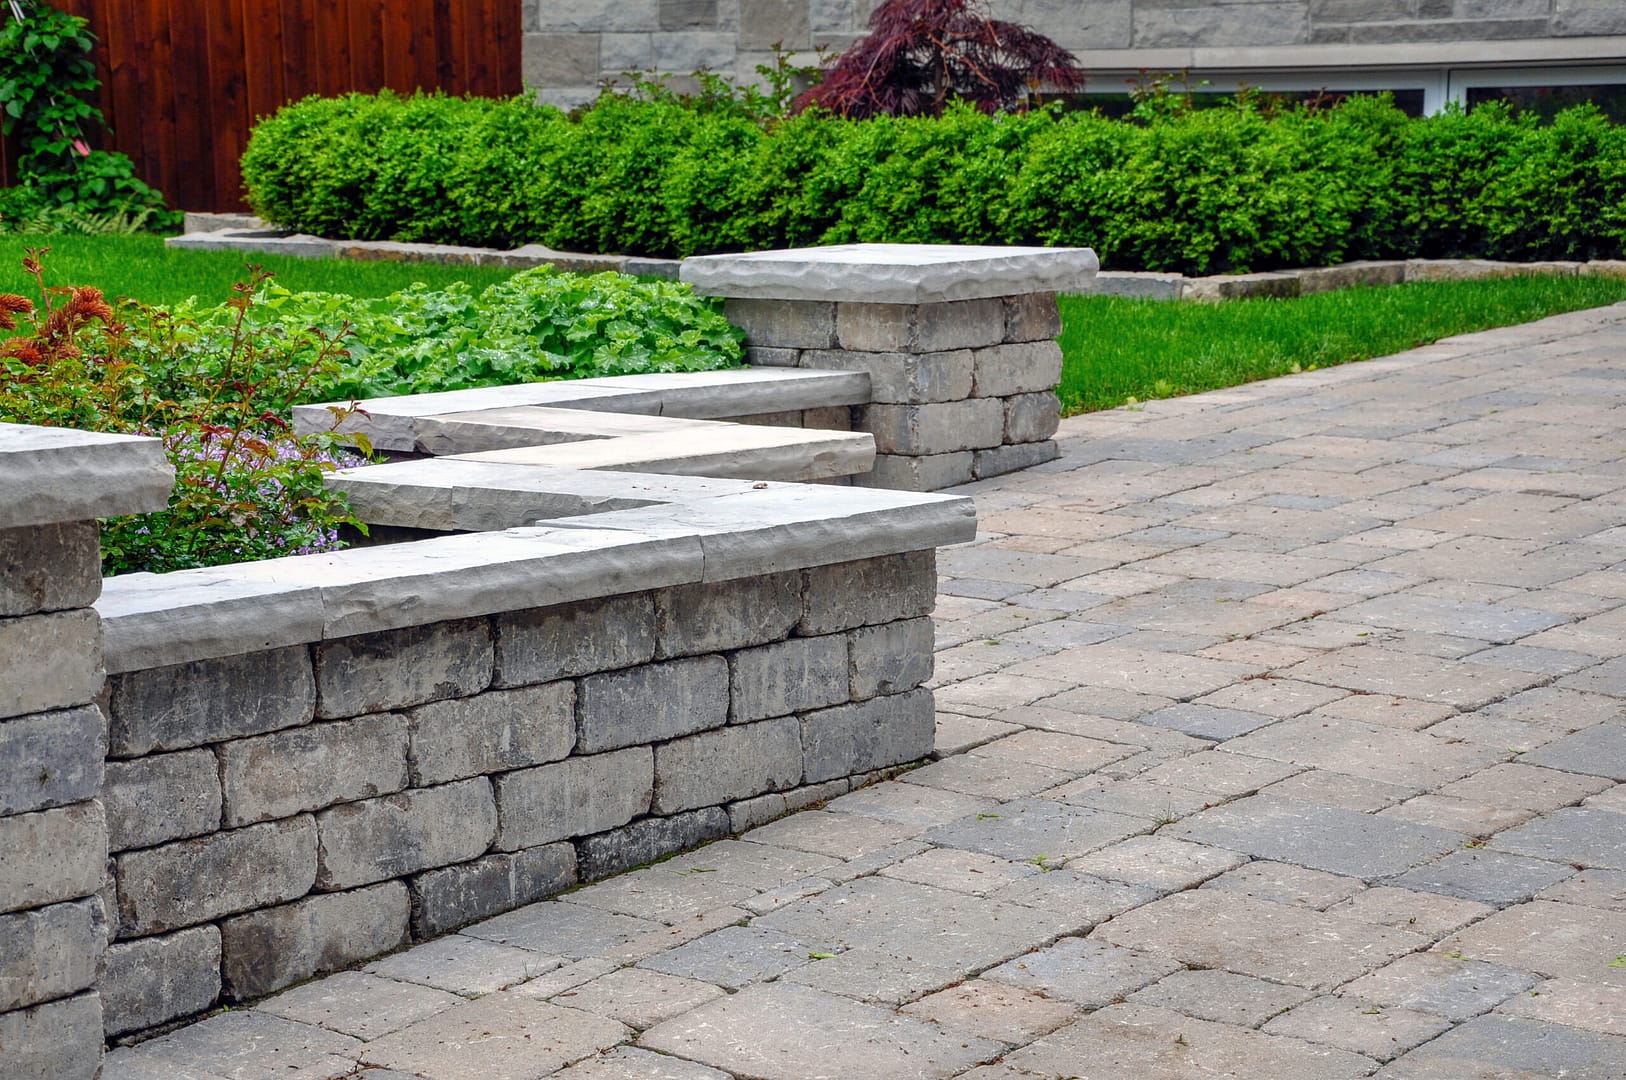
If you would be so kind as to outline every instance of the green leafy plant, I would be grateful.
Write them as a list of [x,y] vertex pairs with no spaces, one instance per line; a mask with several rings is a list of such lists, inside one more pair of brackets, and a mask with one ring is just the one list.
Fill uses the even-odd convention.
[[10,18],[0,25],[0,128],[19,144],[18,170],[23,182],[0,199],[0,212],[8,222],[22,218],[36,225],[52,210],[68,210],[87,219],[117,215],[136,216],[158,229],[172,228],[178,216],[167,210],[161,195],[134,175],[132,162],[124,154],[92,148],[88,140],[105,124],[101,113],[90,101],[99,85],[91,53],[95,43],[85,19],[67,14],[47,4],[18,0],[10,5]]
[[344,356],[343,336],[312,330],[290,337],[257,333],[247,317],[264,277],[257,273],[238,285],[225,308],[236,316],[229,341],[199,330],[197,323],[131,302],[116,310],[96,288],[45,286],[41,248],[24,259],[24,269],[36,281],[39,303],[18,294],[0,294],[0,331],[22,331],[0,345],[0,420],[160,437],[176,473],[176,486],[165,511],[104,521],[101,539],[105,572],[164,571],[335,549],[340,525],[358,526],[341,497],[323,487],[322,477],[338,465],[347,446],[367,451],[365,442],[348,436],[295,434],[284,411],[319,378],[331,376]]

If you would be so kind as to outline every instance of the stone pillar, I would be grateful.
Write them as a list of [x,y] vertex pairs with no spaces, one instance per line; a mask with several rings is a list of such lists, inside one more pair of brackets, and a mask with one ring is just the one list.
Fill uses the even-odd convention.
[[95,702],[103,682],[100,622],[92,606],[102,590],[96,518],[163,508],[173,479],[159,441],[0,423],[0,1063],[7,1080],[90,1080],[101,1071],[103,1039],[101,1005],[95,985],[107,940],[107,919],[100,896],[106,867],[107,829],[99,801],[108,736],[106,721]]
[[1090,249],[863,244],[701,257],[685,260],[680,276],[702,294],[725,297],[727,317],[746,332],[750,364],[868,372],[871,379],[871,403],[853,410],[853,430],[873,433],[878,457],[873,472],[854,483],[916,491],[936,490],[1048,461],[1059,455],[1052,439],[1060,419],[1056,387],[1062,372],[1056,292],[1085,288],[1098,266]]

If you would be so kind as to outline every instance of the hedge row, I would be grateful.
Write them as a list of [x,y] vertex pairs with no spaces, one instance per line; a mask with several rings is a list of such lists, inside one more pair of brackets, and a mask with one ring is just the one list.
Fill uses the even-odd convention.
[[1138,124],[1085,113],[986,116],[964,108],[941,117],[844,121],[811,112],[766,125],[732,111],[609,96],[576,118],[524,101],[379,94],[305,99],[258,124],[242,163],[250,203],[262,216],[286,226],[330,236],[504,246],[537,241],[560,249],[664,256],[859,241],[1091,245],[1111,268],[1212,273],[1400,257],[1485,257],[1517,260],[1619,258],[1626,243],[1626,132],[1590,107],[1573,108],[1545,127],[1494,106],[1411,120],[1382,98],[1359,98],[1329,110],[1267,114],[1252,106],[1186,111]]

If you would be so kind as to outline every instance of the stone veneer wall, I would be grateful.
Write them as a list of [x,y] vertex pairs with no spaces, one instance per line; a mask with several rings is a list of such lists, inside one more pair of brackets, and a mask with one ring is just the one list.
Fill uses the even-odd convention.
[[852,478],[859,485],[914,491],[936,490],[1054,460],[1059,452],[1052,438],[1059,425],[1058,387],[1063,357],[1056,339],[1062,327],[1053,291],[1010,296],[911,304],[727,298],[726,317],[746,331],[750,365],[868,372],[871,382],[871,404],[854,407],[851,430],[873,433],[877,454],[872,472]]
[[[1264,47],[1551,41],[1545,60],[1562,61],[1574,55],[1561,41],[1626,33],[1626,5],[1617,0],[1089,0],[990,0],[988,7],[999,17],[1023,23],[1081,54],[1089,67],[1178,69],[1186,64],[1156,51],[1177,49],[1232,50],[1235,55],[1210,61],[1236,67],[1269,66],[1273,61],[1249,52]],[[524,78],[546,101],[574,105],[595,97],[599,83],[630,70],[656,69],[681,76],[703,67],[754,82],[756,65],[771,62],[774,44],[804,52],[824,45],[837,53],[864,34],[875,0],[525,0]],[[1292,66],[1318,66],[1317,58],[1301,53]],[[1329,53],[1319,64],[1348,64]]]
[[[394,629],[114,675],[106,688],[111,730],[104,797],[112,857],[106,906],[116,915],[100,986],[108,1035],[139,1031],[231,1001],[254,997],[763,821],[848,790],[849,778],[922,757],[932,746],[934,713],[930,690],[934,556],[925,551]],[[88,960],[58,975],[57,993],[89,985],[95,966]],[[100,878],[100,856],[63,889],[84,896]],[[92,904],[64,905],[63,917],[89,926]],[[101,829],[100,814],[84,808],[85,828]],[[95,791],[88,775],[73,795]]]
[[96,987],[107,938],[107,921],[99,894],[107,856],[107,827],[98,794],[103,782],[107,722],[95,701],[103,680],[101,622],[92,606],[103,588],[96,516],[155,510],[164,507],[173,478],[157,441],[0,423],[0,1075],[9,1080],[90,1080],[101,1071],[103,1010]]

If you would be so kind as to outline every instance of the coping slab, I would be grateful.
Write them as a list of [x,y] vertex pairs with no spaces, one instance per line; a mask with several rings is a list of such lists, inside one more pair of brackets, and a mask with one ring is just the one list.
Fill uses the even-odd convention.
[[165,509],[174,483],[174,474],[159,439],[126,435],[84,432],[74,429],[0,423],[0,529],[105,518]]

